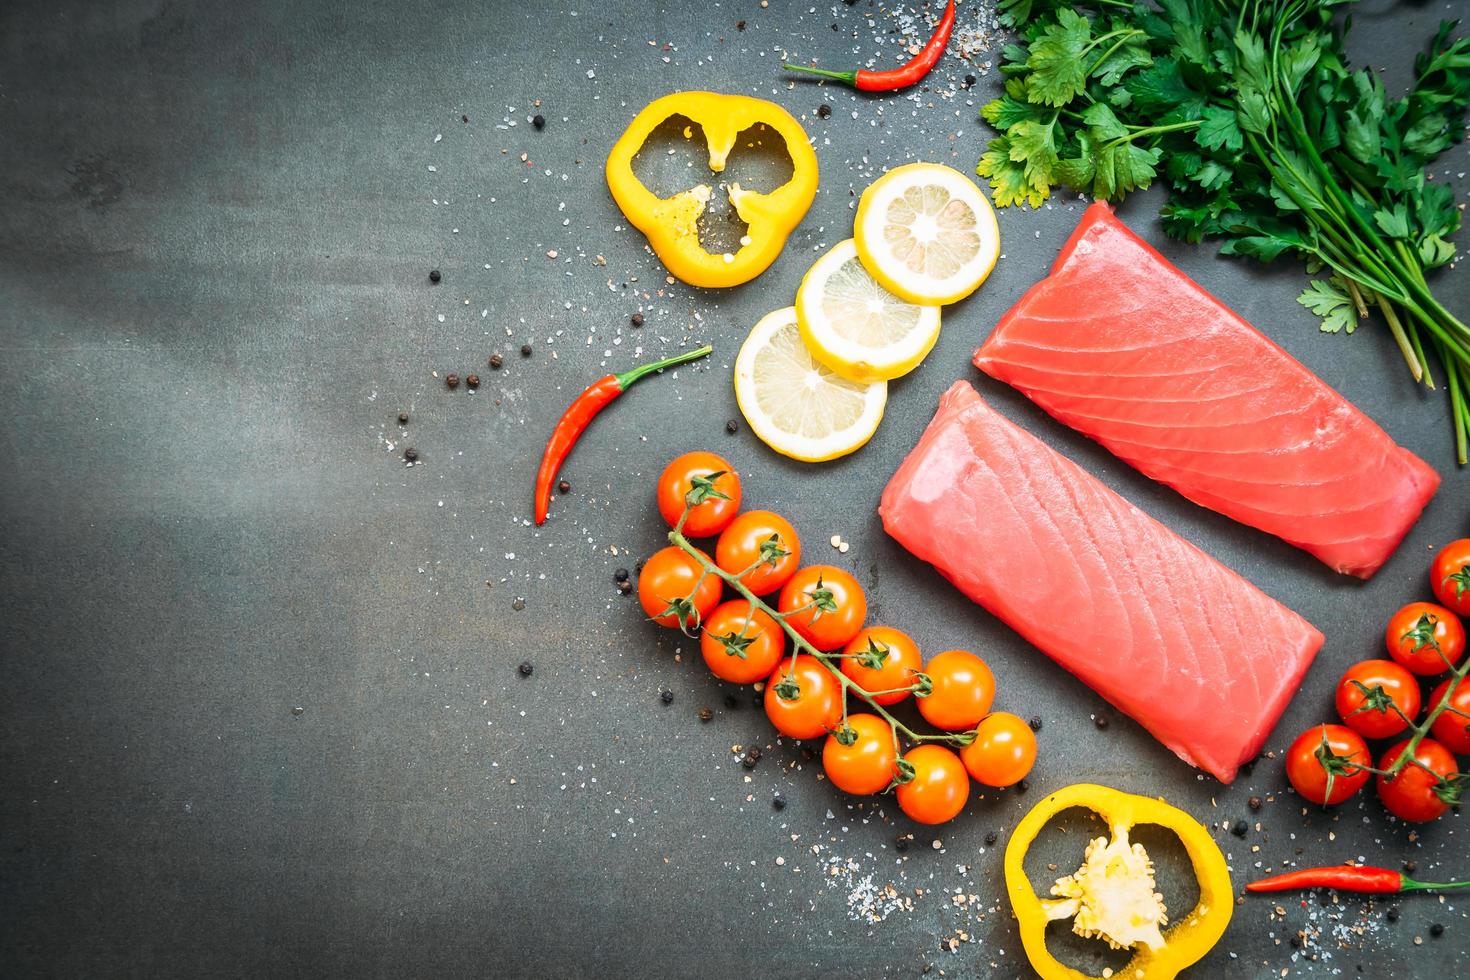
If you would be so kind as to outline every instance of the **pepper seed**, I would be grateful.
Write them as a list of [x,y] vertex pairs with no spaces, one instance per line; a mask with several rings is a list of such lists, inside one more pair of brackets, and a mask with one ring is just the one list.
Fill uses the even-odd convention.
[[520,352],[523,357],[530,357],[532,353],[532,346],[528,343],[521,346]]
[[630,322],[633,327],[643,327],[645,320],[644,314],[640,312],[634,312],[630,318]]
[[1252,811],[1259,811],[1262,805],[1262,799],[1258,796],[1251,796],[1248,801],[1248,805]]
[[826,119],[830,117],[832,111],[830,105],[823,103],[817,109],[817,114],[819,118]]
[[398,423],[401,425],[407,425],[410,419],[409,414],[400,412],[398,416]]
[[459,376],[455,373],[448,373],[445,378],[445,384],[450,389],[456,389],[458,386],[460,381]]
[[558,483],[558,491],[562,494],[570,493],[571,487],[569,481],[563,478]]
[[412,463],[416,461],[419,457],[417,450],[412,447],[407,447],[403,453],[403,457],[407,462]]
[[518,611],[524,610],[525,606],[525,600],[519,597],[513,600],[512,605],[513,610]]
[[702,707],[698,713],[699,720],[703,723],[707,723],[711,721],[714,714],[711,708],[706,707]]
[[493,369],[499,369],[503,362],[502,356],[498,353],[490,355],[489,362],[489,366]]
[[728,419],[725,425],[726,433],[733,434],[737,433],[739,427],[737,421],[733,419]]
[[480,384],[480,379],[478,375],[474,374],[471,374],[466,377],[465,381],[468,388],[473,389],[477,389]]
[[631,581],[624,580],[617,583],[617,588],[621,595],[630,595],[633,590],[633,585]]
[[442,276],[439,270],[435,269],[430,271],[429,276],[430,283],[438,284],[441,280]]

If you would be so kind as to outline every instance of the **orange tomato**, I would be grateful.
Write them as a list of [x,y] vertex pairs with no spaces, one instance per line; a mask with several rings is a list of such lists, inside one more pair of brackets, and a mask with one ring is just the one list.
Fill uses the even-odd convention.
[[896,774],[897,753],[892,730],[885,720],[873,714],[851,714],[846,724],[855,740],[845,746],[836,733],[828,736],[823,751],[823,768],[833,784],[845,792],[857,795],[868,795],[880,792],[892,782]]
[[686,504],[686,497],[695,487],[696,479],[712,482],[712,490],[703,501],[691,508],[682,530],[686,537],[699,538],[719,534],[733,521],[738,511],[741,498],[740,480],[732,465],[722,457],[708,452],[690,452],[677,457],[664,468],[657,482],[656,497],[660,513],[671,527],[677,526]]
[[735,683],[748,684],[768,678],[784,653],[785,637],[780,625],[766,613],[753,607],[747,600],[737,599],[721,604],[706,618],[700,640],[701,653],[708,667],[718,678]]
[[995,712],[983,719],[977,727],[974,741],[961,749],[961,757],[968,772],[979,783],[994,787],[1007,787],[1019,782],[1031,771],[1038,753],[1035,735],[1026,722],[1016,715],[1005,712]]
[[1447,671],[1457,664],[1464,652],[1466,638],[1464,628],[1457,616],[1448,609],[1431,603],[1413,602],[1403,607],[1393,614],[1388,623],[1385,636],[1388,649],[1393,659],[1413,673],[1423,676],[1433,676]]
[[933,825],[946,822],[960,813],[968,799],[969,783],[964,765],[952,751],[939,745],[925,744],[913,749],[902,758],[913,768],[915,774],[913,779],[898,786],[896,792],[898,803],[903,812],[916,822]]
[[648,559],[639,575],[638,594],[643,611],[658,625],[679,628],[681,615],[689,626],[696,627],[711,613],[720,600],[723,582],[713,574],[700,578],[704,571],[697,560],[679,548],[669,545]]
[[850,574],[834,566],[814,565],[800,568],[781,590],[778,605],[779,612],[788,613],[820,602],[820,607],[808,608],[803,612],[789,616],[786,621],[799,634],[819,650],[833,650],[849,642],[860,630],[867,614],[867,602],[862,588]]
[[840,670],[865,692],[897,691],[897,693],[874,694],[873,701],[884,706],[895,704],[909,696],[909,692],[898,690],[914,684],[914,674],[920,671],[921,659],[919,649],[912,639],[899,630],[885,626],[873,626],[862,630],[843,647]]
[[844,697],[842,685],[827,667],[809,654],[800,654],[783,661],[768,678],[764,693],[764,706],[768,718],[780,733],[792,738],[805,739],[819,737],[838,727],[841,721]]
[[[782,587],[798,569],[801,551],[800,541],[792,525],[774,512],[757,510],[740,514],[720,535],[715,552],[716,564],[728,574],[740,576],[740,581],[756,595],[764,596]],[[767,560],[764,550],[773,547],[787,553]]]
[[996,686],[993,673],[983,660],[974,654],[963,650],[949,650],[936,655],[924,666],[924,672],[931,678],[933,689],[929,696],[916,699],[919,711],[928,723],[944,731],[967,731],[976,726],[988,713],[993,701]]

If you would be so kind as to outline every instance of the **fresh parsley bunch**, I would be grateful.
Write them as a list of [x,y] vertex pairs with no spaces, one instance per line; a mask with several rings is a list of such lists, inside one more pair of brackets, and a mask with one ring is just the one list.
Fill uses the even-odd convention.
[[1463,134],[1470,93],[1470,38],[1451,38],[1455,23],[1445,22],[1415,62],[1415,80],[1408,94],[1392,99],[1372,72],[1349,67],[1342,43],[1351,23],[1333,15],[1353,0],[1000,0],[1001,19],[1021,35],[1003,51],[1004,95],[983,107],[982,116],[997,130],[976,171],[990,181],[997,205],[1039,204],[1059,185],[1112,201],[1162,178],[1170,192],[1162,213],[1167,232],[1185,241],[1222,238],[1221,252],[1270,261],[1289,251],[1328,276],[1312,283],[1298,301],[1322,317],[1323,331],[1351,333],[1371,305],[1379,307],[1416,381],[1435,387],[1426,348],[1438,354],[1447,380],[1459,462],[1466,463],[1470,412],[1470,329],[1432,295],[1425,273],[1451,261],[1461,217],[1451,187],[1429,181],[1425,168]]

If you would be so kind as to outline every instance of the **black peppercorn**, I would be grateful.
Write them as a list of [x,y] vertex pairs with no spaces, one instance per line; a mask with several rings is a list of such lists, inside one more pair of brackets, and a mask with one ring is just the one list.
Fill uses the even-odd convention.
[[640,312],[636,312],[630,316],[630,322],[633,327],[643,327],[645,320],[644,314]]
[[1400,909],[1396,906],[1390,906],[1386,911],[1385,916],[1388,922],[1398,922],[1400,915]]
[[1431,936],[1438,938],[1443,935],[1445,928],[1443,924],[1436,922],[1431,925],[1430,930]]
[[826,119],[830,117],[832,112],[830,105],[823,103],[817,109],[817,114],[819,118]]
[[1240,838],[1244,838],[1249,830],[1249,824],[1244,820],[1237,820],[1230,828],[1232,834]]
[[529,661],[522,661],[519,665],[518,670],[521,676],[528,677],[532,675],[534,669],[533,664]]
[[972,74],[965,74],[963,82],[963,87],[967,90],[971,89],[976,83],[976,76]]
[[772,805],[777,810],[781,810],[785,808],[787,802],[784,796],[778,792],[772,797]]
[[674,695],[672,690],[665,688],[660,691],[659,697],[663,704],[671,704],[674,699]]
[[984,841],[987,846],[992,846],[998,841],[998,833],[994,831],[990,831],[985,836]]
[[495,353],[490,356],[489,361],[489,366],[493,369],[499,369],[503,363],[503,359],[499,353]]
[[739,427],[737,421],[733,419],[728,419],[725,425],[725,429],[729,434],[733,434],[737,433]]
[[631,581],[627,580],[624,580],[617,583],[617,588],[620,594],[627,595],[633,591],[633,585]]
[[900,834],[895,838],[894,845],[896,851],[900,852],[904,852],[908,850],[910,841],[910,835],[906,834]]
[[698,714],[699,720],[703,723],[707,723],[711,721],[714,713],[709,707],[704,707],[699,710]]
[[543,129],[546,123],[545,117],[541,114],[538,113],[532,117],[532,125],[537,130]]
[[403,458],[407,461],[411,463],[417,460],[419,457],[417,450],[412,447],[407,447],[403,453]]
[[1295,948],[1300,948],[1302,944],[1301,936],[1297,935],[1292,935],[1290,938],[1290,945]]
[[1249,808],[1253,811],[1259,811],[1262,805],[1262,799],[1258,796],[1251,796],[1248,801]]
[[410,419],[408,413],[399,413],[398,418],[398,423],[401,425],[407,425]]
[[520,352],[523,357],[530,357],[532,353],[532,348],[530,344],[526,343],[521,346]]
[[1403,862],[1403,871],[1407,874],[1411,875],[1416,872],[1417,868],[1416,862],[1412,860],[1407,860]]
[[445,378],[445,383],[448,388],[453,389],[457,388],[460,381],[459,376],[455,373],[448,373]]
[[522,611],[525,607],[525,603],[524,599],[519,597],[512,601],[512,609],[516,611]]
[[1029,722],[1029,727],[1034,731],[1040,731],[1043,726],[1043,722],[1040,716],[1032,716]]
[[759,749],[753,748],[746,753],[742,759],[742,766],[747,770],[753,770],[756,766],[761,756]]
[[1028,780],[1022,779],[1015,784],[1015,788],[1018,793],[1024,794],[1029,788]]
[[630,580],[630,573],[628,569],[624,568],[617,568],[614,574],[615,581],[622,582]]
[[737,709],[740,703],[734,694],[726,694],[724,698],[724,704],[727,709]]
[[1108,728],[1108,722],[1107,717],[1100,715],[1094,717],[1094,722],[1097,729],[1101,730]]
[[439,270],[435,269],[430,271],[429,276],[430,283],[438,284],[441,280],[442,276]]
[[568,493],[571,489],[571,484],[564,478],[558,481],[558,491],[563,494]]
[[736,24],[737,30],[741,32],[745,31],[746,27],[746,20],[739,20]]
[[478,375],[474,374],[470,374],[465,379],[467,386],[471,389],[477,389],[480,384],[480,379]]

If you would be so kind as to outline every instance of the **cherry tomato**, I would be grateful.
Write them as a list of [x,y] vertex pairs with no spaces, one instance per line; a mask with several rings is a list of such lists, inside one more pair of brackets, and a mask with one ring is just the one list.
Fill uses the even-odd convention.
[[1415,602],[1402,607],[1390,618],[1386,631],[1387,647],[1392,658],[1412,672],[1422,676],[1432,676],[1445,672],[1458,662],[1464,651],[1466,634],[1460,620],[1448,609],[1431,603]]
[[989,711],[995,694],[995,680],[992,672],[983,660],[974,654],[963,650],[952,650],[939,653],[930,659],[923,669],[932,681],[932,693],[916,700],[919,711],[928,723],[943,731],[967,731],[975,727]]
[[969,782],[964,765],[955,753],[939,745],[923,744],[909,751],[903,758],[913,769],[915,774],[913,779],[898,786],[896,792],[898,803],[903,812],[916,822],[923,824],[941,824],[957,816],[967,801],[969,793]]
[[1392,661],[1376,659],[1357,663],[1346,671],[1337,685],[1335,696],[1336,709],[1344,724],[1369,740],[1392,737],[1407,729],[1420,710],[1421,694],[1418,679],[1404,667]]
[[718,604],[722,593],[722,581],[714,575],[707,575],[700,581],[703,569],[693,557],[676,547],[672,546],[660,550],[648,559],[639,575],[638,586],[639,599],[645,613],[659,625],[678,628],[682,616],[689,627],[698,627]]
[[699,538],[719,534],[733,521],[738,511],[741,498],[740,480],[732,465],[722,457],[708,452],[690,452],[677,457],[666,466],[658,480],[656,492],[657,505],[662,516],[671,527],[677,526],[686,504],[686,495],[695,489],[697,479],[710,484],[703,501],[691,508],[682,530],[687,538]]
[[849,745],[843,745],[837,733],[828,736],[823,751],[823,768],[833,784],[845,792],[857,795],[870,795],[884,790],[895,778],[897,753],[891,728],[885,720],[873,714],[851,714],[846,722],[856,739]]
[[896,693],[875,694],[872,699],[881,706],[896,704],[909,696],[909,692],[898,690],[914,684],[914,676],[921,668],[921,654],[913,640],[901,631],[887,626],[873,626],[862,630],[844,646],[840,669],[865,692],[899,691]]
[[1434,594],[1441,604],[1462,616],[1470,615],[1470,538],[1463,538],[1451,542],[1437,554],[1431,566],[1431,583]]
[[[751,511],[739,515],[720,535],[715,552],[716,562],[721,569],[733,575],[744,573],[740,581],[756,595],[764,596],[782,587],[797,570],[801,554],[800,541],[792,525],[782,517],[770,511]],[[785,555],[776,555],[775,551],[785,551]]]
[[[1457,685],[1446,708],[1435,720],[1431,730],[1433,737],[1453,752],[1460,755],[1470,755],[1470,678],[1465,678]],[[1431,711],[1438,705],[1448,692],[1451,679],[1447,679],[1435,688],[1427,703]]]
[[700,638],[701,651],[706,664],[717,677],[735,683],[748,684],[768,678],[784,654],[785,636],[779,624],[762,610],[752,608],[748,600],[738,599],[722,603],[704,621],[704,628]]
[[862,588],[850,574],[834,566],[814,565],[800,568],[781,590],[778,605],[779,612],[789,613],[817,602],[819,606],[789,617],[786,621],[804,638],[819,650],[833,650],[849,642],[859,631],[867,614],[867,602]]
[[764,705],[767,716],[778,731],[788,737],[803,739],[819,737],[837,728],[841,721],[844,695],[841,683],[819,660],[807,654],[799,654],[794,658],[783,660],[768,678],[764,693]]
[[1007,787],[1019,782],[1031,771],[1038,753],[1035,734],[1026,722],[1016,715],[1005,712],[996,712],[987,716],[978,724],[974,741],[961,749],[960,756],[968,773],[980,784],[995,787]]
[[[1340,803],[1354,795],[1368,780],[1371,774],[1358,766],[1371,765],[1371,758],[1366,743],[1358,733],[1341,725],[1323,724],[1308,729],[1294,741],[1287,751],[1285,766],[1288,779],[1299,794],[1310,802],[1329,805]],[[1328,789],[1328,765],[1334,769],[1330,793]]]
[[[1448,810],[1450,806],[1436,794],[1437,780],[1423,768],[1410,762],[1391,779],[1380,775],[1377,780],[1377,789],[1380,800],[1391,813],[1406,821],[1420,823],[1436,819]],[[1453,779],[1458,776],[1455,758],[1447,748],[1434,740],[1426,738],[1420,742],[1412,755],[1415,760],[1446,779]],[[1380,759],[1379,769],[1389,769],[1408,746],[1409,740],[1404,740],[1390,747]]]

